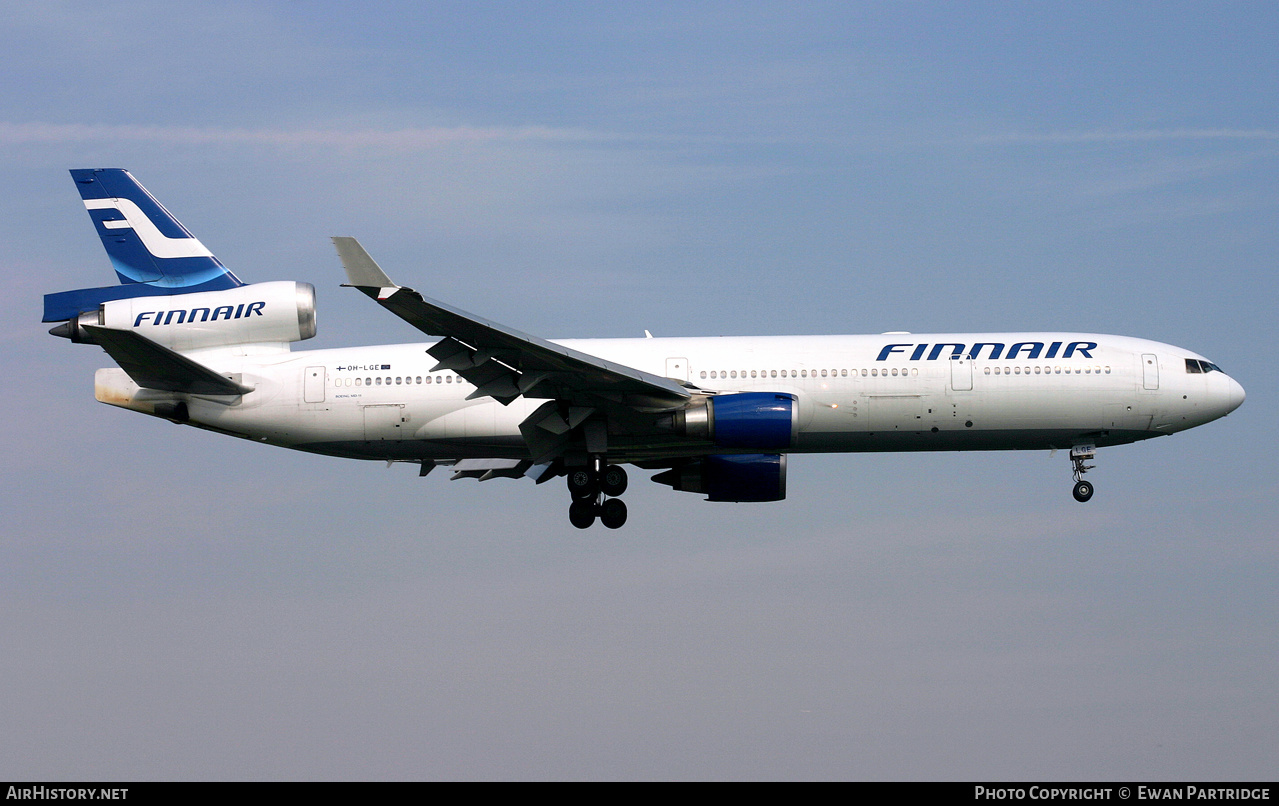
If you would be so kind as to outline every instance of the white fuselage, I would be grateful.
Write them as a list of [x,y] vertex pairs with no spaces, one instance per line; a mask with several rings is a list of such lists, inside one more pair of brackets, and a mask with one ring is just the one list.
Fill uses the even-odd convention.
[[[1070,448],[1076,444],[1115,445],[1177,432],[1222,417],[1243,402],[1243,388],[1221,371],[1190,373],[1185,361],[1203,356],[1171,345],[1128,337],[1075,333],[895,334],[884,335],[564,340],[556,344],[712,392],[785,392],[797,396],[799,433],[790,452],[841,452],[898,450],[978,450]],[[188,355],[255,390],[241,397],[202,397],[139,389],[121,369],[98,370],[95,394],[100,401],[154,414],[158,402],[185,400],[191,424],[274,445],[351,458],[428,460],[476,457],[529,457],[517,425],[545,401],[520,397],[506,407],[488,397],[467,398],[475,389],[451,371],[430,371],[437,362],[425,352],[431,344],[402,344],[306,351],[215,350]],[[618,462],[643,459],[650,445],[619,443],[608,451]]]

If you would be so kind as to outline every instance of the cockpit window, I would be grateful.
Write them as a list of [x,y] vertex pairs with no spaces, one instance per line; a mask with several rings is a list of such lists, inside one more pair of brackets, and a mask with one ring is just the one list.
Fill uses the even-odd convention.
[[1207,361],[1187,358],[1185,360],[1187,373],[1192,374],[1202,374],[1214,371],[1223,372],[1219,366]]

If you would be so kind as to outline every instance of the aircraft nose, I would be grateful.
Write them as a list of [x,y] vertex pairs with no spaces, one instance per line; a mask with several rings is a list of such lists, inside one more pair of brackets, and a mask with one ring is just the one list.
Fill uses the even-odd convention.
[[1246,397],[1245,391],[1241,385],[1231,377],[1229,380],[1227,395],[1227,404],[1226,413],[1233,411],[1239,407],[1244,401]]

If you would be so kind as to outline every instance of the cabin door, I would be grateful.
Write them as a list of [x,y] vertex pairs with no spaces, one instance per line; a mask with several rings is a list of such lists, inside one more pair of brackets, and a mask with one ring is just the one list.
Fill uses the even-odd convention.
[[305,367],[304,374],[304,403],[320,403],[325,401],[325,368],[321,366]]
[[955,354],[951,359],[951,385],[953,391],[971,391],[973,387],[972,372],[973,358]]
[[1159,381],[1158,360],[1156,355],[1152,354],[1144,354],[1142,357],[1143,369],[1143,388],[1146,390],[1159,390]]
[[666,359],[666,377],[674,379],[678,381],[685,382],[689,380],[688,361],[686,358],[678,357],[671,357]]

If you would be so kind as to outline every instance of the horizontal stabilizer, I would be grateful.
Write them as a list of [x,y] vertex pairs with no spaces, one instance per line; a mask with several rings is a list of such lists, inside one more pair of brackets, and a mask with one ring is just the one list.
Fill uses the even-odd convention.
[[74,319],[83,313],[95,310],[104,303],[117,300],[149,296],[169,296],[182,291],[161,286],[144,283],[131,283],[131,284],[57,292],[44,295],[44,309],[43,322],[60,322]]
[[242,385],[189,358],[158,344],[135,332],[85,324],[84,329],[90,332],[95,342],[101,346],[140,387],[164,391],[204,395],[243,395],[253,388]]

